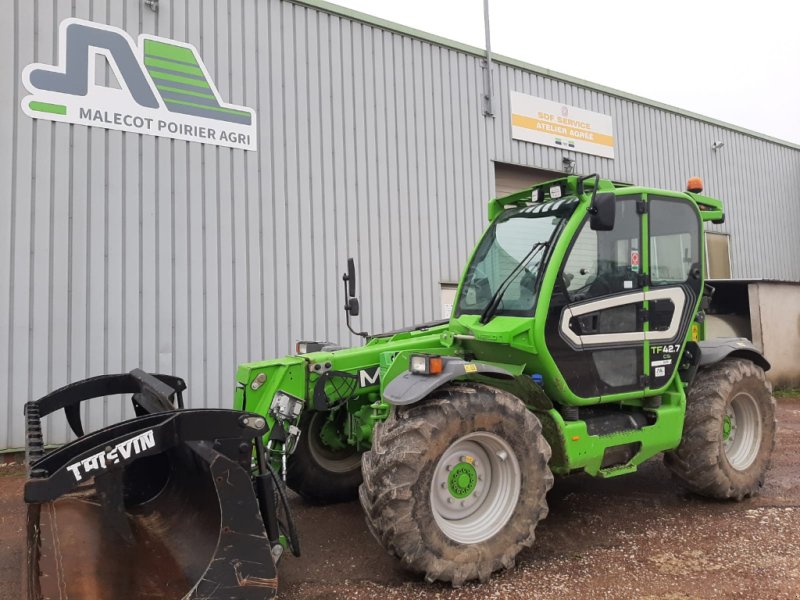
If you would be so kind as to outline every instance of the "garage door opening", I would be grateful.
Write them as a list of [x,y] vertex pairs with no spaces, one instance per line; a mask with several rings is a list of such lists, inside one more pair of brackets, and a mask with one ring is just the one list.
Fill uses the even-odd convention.
[[498,162],[494,162],[495,176],[495,197],[501,197],[530,187],[538,183],[566,176],[565,172],[546,170]]

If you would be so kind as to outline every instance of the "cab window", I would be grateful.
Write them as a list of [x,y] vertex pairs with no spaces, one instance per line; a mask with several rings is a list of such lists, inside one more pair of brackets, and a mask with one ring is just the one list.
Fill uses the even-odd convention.
[[650,273],[651,285],[656,286],[673,285],[686,282],[700,266],[699,219],[693,206],[687,201],[675,198],[665,198],[651,197],[649,201],[650,245]]
[[638,197],[620,197],[616,203],[615,227],[612,231],[595,231],[590,228],[588,219],[584,222],[564,264],[562,277],[570,302],[585,300],[628,290],[638,287],[638,274],[640,267],[640,217],[636,209]]

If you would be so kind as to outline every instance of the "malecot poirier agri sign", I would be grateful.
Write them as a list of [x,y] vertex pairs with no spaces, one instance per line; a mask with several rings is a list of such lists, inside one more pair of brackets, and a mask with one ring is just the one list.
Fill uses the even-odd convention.
[[[140,35],[137,44],[123,29],[70,17],[60,24],[58,66],[37,63],[28,65],[22,72],[23,85],[31,93],[22,100],[22,110],[31,117],[191,141],[256,151],[256,116],[252,109],[223,102],[196,48],[190,44],[145,34]],[[122,89],[95,85],[95,55],[105,56]]]
[[573,151],[614,159],[614,141],[611,116],[512,91],[511,95],[512,129],[512,138]]

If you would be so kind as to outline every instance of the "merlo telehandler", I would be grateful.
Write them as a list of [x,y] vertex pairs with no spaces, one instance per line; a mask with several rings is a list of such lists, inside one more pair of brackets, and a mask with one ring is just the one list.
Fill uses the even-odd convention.
[[[704,223],[725,220],[721,201],[702,195],[702,181],[693,177],[684,193],[614,183],[594,175],[565,177],[489,202],[489,225],[467,262],[450,319],[369,337],[363,346],[343,349],[321,342],[299,342],[299,355],[239,366],[235,407],[266,416],[271,429],[265,440],[269,459],[294,491],[312,502],[334,502],[359,497],[371,532],[384,548],[427,579],[462,583],[511,566],[518,552],[533,544],[536,524],[547,515],[546,495],[555,476],[580,472],[606,478],[633,473],[641,463],[663,452],[667,466],[690,490],[709,497],[740,500],[757,492],[763,484],[775,438],[775,402],[764,374],[770,364],[747,338],[704,339],[704,317],[713,289],[705,282]],[[344,278],[347,319],[359,312],[352,261]]]
[[[754,344],[743,338],[704,339],[704,320],[713,290],[705,281],[704,222],[723,222],[722,202],[701,194],[702,183],[693,177],[685,193],[619,184],[591,175],[563,177],[489,202],[489,225],[470,257],[449,319],[376,335],[354,331],[350,319],[360,314],[352,259],[343,278],[347,326],[367,341],[361,347],[343,348],[327,342],[299,341],[297,355],[239,365],[233,410],[184,409],[182,379],[137,371],[74,383],[28,405],[28,597],[113,589],[117,599],[161,592],[164,597],[268,598],[276,592],[275,566],[285,547],[300,554],[282,482],[310,502],[328,503],[360,498],[368,527],[380,544],[411,570],[457,586],[512,566],[519,551],[533,544],[536,524],[547,515],[546,495],[556,475],[579,473],[608,477],[633,473],[641,463],[662,453],[667,466],[693,492],[715,498],[740,500],[756,493],[763,484],[775,438],[775,405],[764,373],[770,365]],[[132,393],[137,418],[84,435],[78,405],[89,397]],[[51,452],[43,452],[40,418],[63,407],[78,440]]]

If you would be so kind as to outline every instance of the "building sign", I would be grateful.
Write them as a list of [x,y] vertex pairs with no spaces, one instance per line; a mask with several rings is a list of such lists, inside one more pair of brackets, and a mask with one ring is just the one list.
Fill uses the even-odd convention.
[[512,137],[516,139],[608,158],[614,158],[614,141],[611,116],[586,110],[512,91],[511,96],[512,128]]
[[[190,44],[144,34],[140,35],[137,43],[124,31],[115,27],[69,17],[60,24],[58,65],[54,66],[38,63],[28,65],[22,72],[23,85],[31,93],[22,100],[22,110],[31,117],[251,150],[257,150],[256,116],[252,109],[223,102],[196,48]],[[95,67],[97,55],[105,57],[121,89],[95,84]]]

